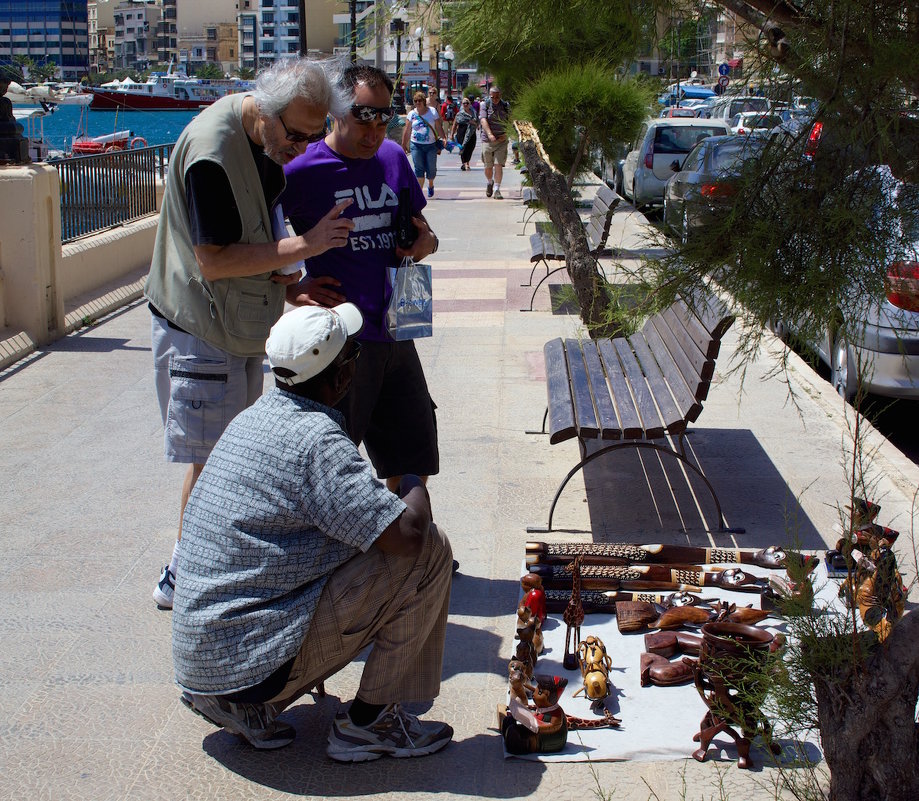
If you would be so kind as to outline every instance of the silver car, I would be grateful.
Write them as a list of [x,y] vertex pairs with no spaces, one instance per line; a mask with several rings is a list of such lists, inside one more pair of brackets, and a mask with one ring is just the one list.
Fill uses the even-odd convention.
[[[811,343],[822,361],[829,366],[832,384],[838,393],[849,401],[855,396],[860,379],[864,390],[884,396],[919,400],[919,186],[902,182],[893,177],[888,167],[874,167],[882,182],[885,210],[878,212],[878,221],[890,234],[883,297],[869,297],[856,289],[849,293],[847,302],[819,343]],[[780,336],[794,330],[794,324],[780,320],[773,323],[773,330]]]
[[730,129],[725,121],[693,118],[659,118],[644,122],[623,163],[621,177],[617,176],[617,192],[630,199],[635,207],[640,209],[650,205],[659,205],[663,203],[665,185],[673,174],[672,166],[674,161],[682,163],[686,156],[699,141],[711,136],[730,134]]

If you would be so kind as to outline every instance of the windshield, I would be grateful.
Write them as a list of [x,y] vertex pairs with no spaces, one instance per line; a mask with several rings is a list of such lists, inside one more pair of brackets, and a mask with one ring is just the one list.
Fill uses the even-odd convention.
[[765,140],[753,137],[743,137],[736,140],[726,142],[714,148],[711,157],[711,168],[713,172],[737,171],[745,160],[755,156],[762,151],[766,144]]

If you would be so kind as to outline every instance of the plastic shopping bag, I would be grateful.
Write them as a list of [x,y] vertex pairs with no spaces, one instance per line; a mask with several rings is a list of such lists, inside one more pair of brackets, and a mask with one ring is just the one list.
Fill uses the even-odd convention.
[[390,268],[390,276],[393,289],[386,315],[386,321],[389,334],[396,341],[428,337],[432,336],[432,276],[430,264],[416,263],[407,256],[398,268]]

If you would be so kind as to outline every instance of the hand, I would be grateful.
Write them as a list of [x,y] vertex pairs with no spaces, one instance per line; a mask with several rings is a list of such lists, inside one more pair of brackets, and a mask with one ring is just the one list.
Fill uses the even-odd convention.
[[424,219],[420,217],[412,217],[413,224],[418,231],[418,235],[411,248],[407,249],[397,247],[395,253],[401,259],[406,257],[410,257],[415,261],[419,261],[433,252],[435,244],[435,236],[430,228]]
[[328,213],[312,228],[301,237],[307,248],[307,256],[312,257],[320,254],[331,248],[344,246],[347,242],[350,231],[354,228],[354,221],[340,216],[345,209],[353,203],[353,198],[347,198],[338,204]]
[[488,136],[490,142],[496,142],[497,140],[496,136],[492,133],[488,132],[487,136]]
[[308,278],[301,282],[297,287],[289,287],[287,301],[293,305],[310,305],[330,307],[346,302],[347,298],[334,289],[341,286],[341,282],[331,276],[319,276],[314,278]]

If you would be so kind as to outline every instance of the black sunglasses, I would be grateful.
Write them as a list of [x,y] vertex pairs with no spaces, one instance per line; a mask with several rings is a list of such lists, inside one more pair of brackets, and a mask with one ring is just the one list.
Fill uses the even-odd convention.
[[361,344],[356,340],[352,340],[353,346],[349,355],[338,363],[338,367],[342,367],[357,359],[361,351]]
[[290,131],[286,125],[281,114],[279,114],[278,118],[285,132],[287,140],[292,143],[313,143],[325,138],[326,134],[325,127],[321,131],[311,134],[306,134],[295,131]]
[[353,116],[360,121],[365,122],[370,122],[379,117],[380,122],[387,123],[395,116],[395,110],[391,107],[376,107],[368,105],[358,104],[353,104],[350,109]]

